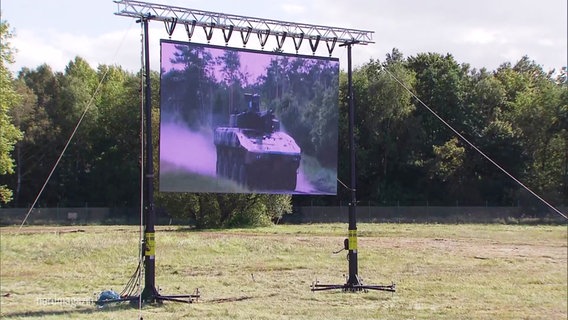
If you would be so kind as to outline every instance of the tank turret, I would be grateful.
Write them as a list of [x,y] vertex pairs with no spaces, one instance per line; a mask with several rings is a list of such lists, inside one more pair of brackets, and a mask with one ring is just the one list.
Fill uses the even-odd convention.
[[215,128],[214,141],[217,153],[216,170],[217,176],[233,180],[245,187],[252,190],[281,190],[292,191],[296,189],[298,169],[300,164],[301,150],[293,138],[284,132],[280,131],[280,126],[278,121],[271,110],[260,111],[260,96],[255,94],[245,94],[246,107],[242,111],[232,110],[229,120],[229,126]]

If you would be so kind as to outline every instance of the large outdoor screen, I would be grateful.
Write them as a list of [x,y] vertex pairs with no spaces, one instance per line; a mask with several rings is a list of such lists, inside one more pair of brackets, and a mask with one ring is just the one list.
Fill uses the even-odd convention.
[[333,195],[337,193],[337,164],[339,59],[296,55],[224,47],[185,42],[161,40],[160,137],[160,191],[173,192],[185,192],[305,194]]

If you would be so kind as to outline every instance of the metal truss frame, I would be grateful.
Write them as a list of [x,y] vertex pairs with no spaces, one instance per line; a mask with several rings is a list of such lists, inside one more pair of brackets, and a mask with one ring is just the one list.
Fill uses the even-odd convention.
[[286,38],[292,38],[297,54],[305,38],[309,40],[311,50],[315,54],[320,41],[325,41],[329,53],[331,56],[336,43],[354,43],[365,45],[374,43],[373,38],[373,31],[362,30],[283,21],[206,11],[166,5],[156,4],[133,0],[114,0],[118,7],[116,15],[139,18],[145,17],[150,20],[163,21],[167,32],[171,37],[177,24],[184,24],[190,42],[196,27],[200,27],[204,30],[207,40],[211,40],[214,28],[222,30],[225,42],[229,41],[233,32],[238,31],[245,47],[251,34],[257,34],[263,50],[269,36],[275,36],[278,48],[281,49]]

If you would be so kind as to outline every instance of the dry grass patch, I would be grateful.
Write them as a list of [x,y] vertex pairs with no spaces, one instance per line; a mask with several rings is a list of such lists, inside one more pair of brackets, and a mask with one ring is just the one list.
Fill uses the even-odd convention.
[[1,227],[0,311],[3,319],[136,319],[142,316],[146,319],[347,319],[567,319],[567,226],[359,224],[359,272],[365,282],[371,284],[397,284],[397,292],[342,293],[337,291],[311,293],[310,284],[317,279],[324,283],[343,283],[347,267],[344,252],[334,255],[333,251],[341,248],[347,228],[346,224],[323,224],[318,225],[291,225],[252,229],[195,231],[177,227],[158,227],[156,235],[157,251],[156,282],[164,294],[188,294],[199,288],[202,300],[190,305],[167,302],[162,305],[146,305],[141,311],[124,304],[100,309],[85,303],[41,304],[42,298],[63,298],[80,302],[95,299],[97,294],[106,289],[121,290],[136,267],[139,247],[138,227],[114,226],[92,226],[49,228],[27,227],[18,235],[17,228]]

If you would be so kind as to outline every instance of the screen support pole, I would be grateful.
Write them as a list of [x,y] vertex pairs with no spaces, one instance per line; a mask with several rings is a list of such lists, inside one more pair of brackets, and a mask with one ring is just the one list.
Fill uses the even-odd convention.
[[350,186],[351,200],[348,209],[348,251],[349,273],[347,281],[347,285],[352,286],[356,286],[361,285],[358,276],[357,238],[356,211],[357,202],[356,197],[356,169],[355,146],[355,136],[354,132],[355,120],[355,110],[353,93],[352,74],[352,48],[353,42],[347,43],[346,44],[348,56],[348,92],[349,114],[349,127],[348,125],[349,137],[350,165]]
[[144,76],[145,80],[144,91],[144,114],[146,135],[141,139],[145,139],[145,146],[144,150],[146,158],[143,181],[144,185],[143,201],[144,207],[144,214],[142,223],[144,224],[144,235],[142,255],[144,266],[144,289],[139,296],[124,296],[117,299],[113,299],[97,301],[97,304],[102,305],[109,303],[128,301],[133,302],[139,300],[145,303],[153,303],[167,301],[190,303],[197,301],[200,296],[198,288],[194,294],[174,295],[161,295],[156,288],[155,281],[155,229],[156,217],[154,205],[154,193],[153,184],[154,180],[153,157],[152,130],[151,82],[149,47],[148,22],[153,16],[142,16],[137,22],[143,23],[144,37],[143,41],[144,63]]
[[347,47],[348,59],[348,88],[349,128],[348,132],[349,136],[350,166],[350,194],[351,198],[348,210],[348,239],[346,239],[344,249],[348,251],[347,260],[348,258],[348,276],[345,284],[321,284],[317,281],[312,284],[312,291],[318,291],[338,289],[345,291],[352,292],[372,290],[377,290],[395,292],[395,284],[387,285],[364,285],[358,275],[358,265],[357,230],[356,219],[357,221],[356,208],[357,203],[356,196],[356,163],[355,136],[354,132],[355,122],[355,114],[354,95],[352,79],[352,55],[351,53],[353,45],[360,42],[356,40],[352,40],[344,43],[339,46]]
[[151,15],[140,19],[143,24],[144,34],[144,55],[145,99],[144,104],[146,132],[145,138],[146,146],[145,150],[146,160],[146,167],[144,180],[145,186],[145,219],[144,223],[145,227],[144,232],[144,248],[143,252],[144,256],[144,267],[145,285],[141,295],[141,300],[145,302],[160,302],[165,300],[172,301],[190,303],[199,298],[199,293],[197,289],[195,294],[179,295],[161,295],[156,288],[155,283],[155,228],[156,216],[154,204],[154,190],[153,185],[154,179],[153,156],[152,129],[151,81],[149,47],[148,21],[152,18]]
[[140,22],[143,23],[144,37],[144,68],[145,90],[144,108],[145,114],[145,128],[146,132],[145,139],[145,154],[146,158],[145,165],[145,174],[144,178],[145,190],[144,230],[144,271],[145,285],[141,295],[144,301],[154,302],[155,298],[159,295],[155,287],[155,220],[153,180],[154,176],[153,171],[153,156],[152,131],[151,88],[149,50],[148,19],[143,17]]

